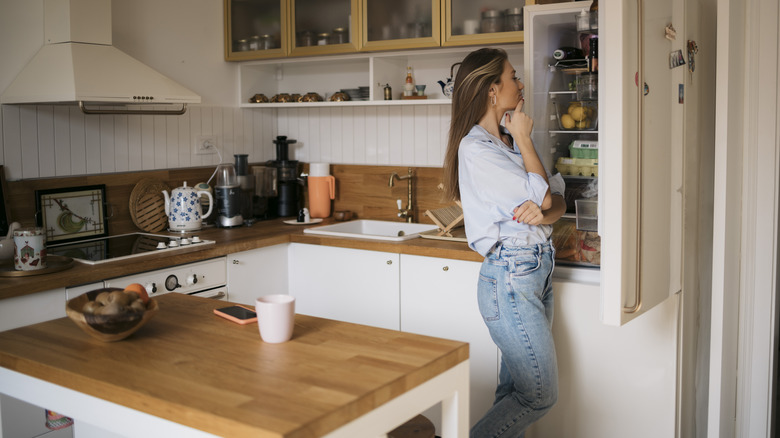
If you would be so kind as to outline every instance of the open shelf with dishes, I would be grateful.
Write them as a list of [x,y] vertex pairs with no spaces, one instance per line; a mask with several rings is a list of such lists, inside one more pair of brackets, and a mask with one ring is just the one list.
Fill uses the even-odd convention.
[[[442,86],[450,78],[452,65],[461,61],[473,48],[458,48],[350,54],[343,55],[291,58],[242,62],[239,66],[239,106],[244,108],[263,107],[291,108],[296,107],[402,105],[450,105],[452,100],[444,94]],[[424,94],[408,100],[402,97],[408,67],[410,67],[415,85],[425,85]],[[523,45],[513,44],[500,47],[506,50],[513,65],[523,65]],[[274,97],[281,94],[289,94],[289,100],[282,102],[274,102]],[[331,100],[338,92],[349,95],[349,100]],[[391,100],[385,100],[385,87],[390,87]],[[310,99],[303,99],[308,94],[312,95]]]

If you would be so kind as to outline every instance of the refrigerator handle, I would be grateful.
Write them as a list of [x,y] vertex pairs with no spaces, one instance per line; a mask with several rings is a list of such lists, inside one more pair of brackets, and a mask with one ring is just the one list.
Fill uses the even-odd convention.
[[632,306],[624,306],[623,312],[629,314],[636,313],[642,307],[641,280],[641,242],[642,208],[643,204],[642,199],[643,176],[642,169],[643,127],[643,102],[645,86],[644,75],[644,39],[643,0],[637,0],[637,51],[638,55],[637,60],[637,80],[636,84],[637,100],[637,157],[636,161],[637,189],[636,195],[638,212],[636,222],[636,245],[637,251],[635,271],[636,275],[634,302]]

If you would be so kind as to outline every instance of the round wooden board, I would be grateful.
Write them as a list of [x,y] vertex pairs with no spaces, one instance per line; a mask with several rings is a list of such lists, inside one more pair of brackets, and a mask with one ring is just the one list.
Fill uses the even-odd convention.
[[47,267],[42,269],[27,271],[15,271],[13,259],[0,261],[0,277],[13,277],[39,275],[62,271],[71,268],[74,264],[73,258],[55,255],[47,255]]
[[138,228],[146,232],[160,232],[167,228],[168,222],[165,210],[165,200],[162,191],[168,191],[169,189],[167,185],[161,181],[153,179],[146,179],[138,182],[131,193],[129,203],[129,208],[132,221]]

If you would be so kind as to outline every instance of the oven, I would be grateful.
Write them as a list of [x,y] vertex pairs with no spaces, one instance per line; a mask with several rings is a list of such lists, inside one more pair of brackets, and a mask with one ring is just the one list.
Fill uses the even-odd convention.
[[104,287],[112,287],[123,288],[132,283],[138,283],[144,286],[151,297],[173,292],[202,297],[227,301],[228,297],[227,288],[226,257],[219,257],[198,262],[179,265],[161,269],[120,277],[104,280]]

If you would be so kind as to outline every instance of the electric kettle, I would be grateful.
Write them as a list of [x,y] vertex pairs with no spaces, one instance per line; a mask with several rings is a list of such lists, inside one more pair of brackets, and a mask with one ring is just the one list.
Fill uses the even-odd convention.
[[[208,217],[212,212],[214,201],[212,194],[208,191],[198,190],[192,187],[188,187],[185,180],[183,186],[172,190],[170,197],[167,191],[162,191],[165,199],[165,211],[168,218],[170,231],[174,231],[187,232],[200,230],[202,225],[202,220]],[[206,213],[201,216],[201,205],[200,196],[205,195],[209,200],[209,207]]]

